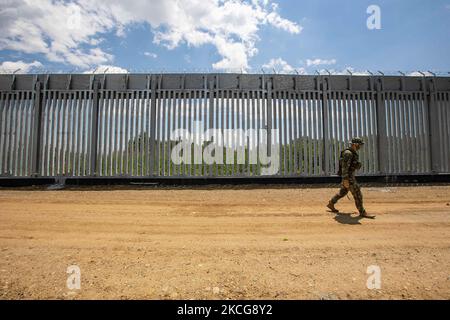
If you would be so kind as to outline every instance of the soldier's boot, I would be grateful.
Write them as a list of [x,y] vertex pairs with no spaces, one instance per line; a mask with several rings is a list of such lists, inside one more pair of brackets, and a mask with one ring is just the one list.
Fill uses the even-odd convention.
[[331,211],[331,212],[338,213],[339,213],[339,209],[338,211],[334,206],[334,203],[330,201],[327,206]]
[[360,212],[360,217],[365,218],[374,219],[375,217],[375,215],[372,215],[368,214],[365,210],[362,212]]

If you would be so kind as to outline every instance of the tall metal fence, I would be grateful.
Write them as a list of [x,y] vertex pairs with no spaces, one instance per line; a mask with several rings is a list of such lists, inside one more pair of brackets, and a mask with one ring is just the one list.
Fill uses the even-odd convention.
[[[313,176],[331,176],[336,174],[340,152],[353,136],[360,136],[367,142],[360,153],[363,175],[437,174],[450,173],[450,77],[440,77],[263,75],[231,74],[131,74],[111,75],[52,74],[48,75],[0,75],[0,177],[249,177],[267,175],[264,169],[267,165],[260,152],[268,144],[268,154],[277,154],[277,170],[273,174],[278,177]],[[210,154],[223,161],[208,162],[204,159],[196,160],[196,150],[203,154],[212,144],[223,146]],[[186,141],[183,157],[189,154],[190,161],[173,161],[174,150],[182,141]],[[210,129],[215,129],[216,135],[210,135]]]

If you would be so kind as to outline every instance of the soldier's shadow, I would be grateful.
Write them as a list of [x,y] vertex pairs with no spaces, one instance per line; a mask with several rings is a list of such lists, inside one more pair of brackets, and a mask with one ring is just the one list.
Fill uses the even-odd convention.
[[353,215],[353,217],[351,213],[336,213],[336,214],[334,218],[338,223],[352,225],[361,225],[360,219],[361,221],[362,217],[358,215]]

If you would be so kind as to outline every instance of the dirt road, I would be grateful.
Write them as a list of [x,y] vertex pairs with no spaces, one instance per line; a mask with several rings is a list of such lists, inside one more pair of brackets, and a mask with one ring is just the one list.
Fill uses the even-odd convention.
[[[353,202],[345,197],[337,207],[344,213],[337,216],[326,211],[324,204],[338,189],[322,188],[307,189],[270,187],[254,189],[211,188],[207,189],[84,189],[55,191],[39,190],[0,190],[0,299],[89,299],[93,298],[146,299],[224,299],[229,298],[252,299],[392,299],[423,298],[450,299],[450,186],[427,186],[423,187],[365,187],[363,191],[368,212],[377,214],[376,220],[358,219]],[[367,285],[367,268],[373,264],[381,269],[381,289],[368,290]],[[78,265],[81,272],[81,290],[67,289],[67,267]]]

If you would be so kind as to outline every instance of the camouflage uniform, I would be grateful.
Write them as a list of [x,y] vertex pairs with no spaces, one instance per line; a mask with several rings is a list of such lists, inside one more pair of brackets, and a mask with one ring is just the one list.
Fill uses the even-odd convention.
[[[354,198],[356,206],[360,214],[365,214],[365,210],[363,204],[363,197],[359,186],[355,178],[355,171],[361,168],[361,163],[359,162],[359,158],[358,154],[354,151],[349,148],[344,151],[342,157],[342,170],[341,174],[342,178],[342,185],[339,191],[330,201],[333,205],[337,203],[339,199],[347,195],[349,190],[351,192]],[[345,188],[343,184],[344,179],[349,181],[349,189]]]

